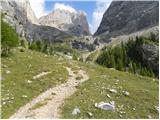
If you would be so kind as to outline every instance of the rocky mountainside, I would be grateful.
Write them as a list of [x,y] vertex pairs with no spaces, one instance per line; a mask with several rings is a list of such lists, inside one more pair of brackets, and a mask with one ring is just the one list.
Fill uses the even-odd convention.
[[158,69],[159,63],[159,48],[158,44],[159,40],[159,2],[157,1],[113,1],[110,6],[106,11],[103,16],[101,23],[98,29],[94,35],[98,37],[99,37],[99,43],[103,44],[107,44],[107,46],[115,46],[120,45],[122,41],[126,42],[132,39],[136,41],[136,37],[142,37],[148,41],[139,46],[135,49],[133,49],[134,52],[138,51],[141,55],[143,63],[151,69],[157,74],[158,74],[159,68]]
[[159,24],[159,2],[157,1],[113,1],[107,11],[104,13],[103,18],[99,27],[95,34],[96,35],[105,35],[106,38],[118,36],[118,35],[129,34],[146,28],[151,27],[152,27]]
[[4,15],[4,20],[10,24],[14,29],[15,27],[15,29],[20,36],[24,37],[26,33],[25,34],[26,29],[24,28],[26,28],[26,24],[29,22],[35,24],[39,23],[38,22],[38,20],[35,15],[31,8],[28,0],[11,0],[13,1],[7,0],[3,0],[2,2],[1,0],[1,5],[0,7],[1,11]]
[[11,0],[13,1],[8,0],[5,0],[1,1],[1,6],[0,8],[2,12],[4,15],[4,21],[8,22],[16,31],[20,36],[25,38],[30,41],[35,40],[43,40],[47,42],[54,42],[59,40],[60,42],[65,38],[67,38],[71,36],[66,33],[61,31],[56,28],[47,26],[40,25],[38,22],[38,20],[35,15],[30,5],[29,0]]
[[85,13],[82,11],[77,11],[73,12],[66,10],[57,9],[55,10],[51,13],[45,16],[44,16],[39,19],[39,23],[42,25],[48,26],[55,27],[61,30],[77,36],[88,35],[90,35],[90,32],[89,27]]

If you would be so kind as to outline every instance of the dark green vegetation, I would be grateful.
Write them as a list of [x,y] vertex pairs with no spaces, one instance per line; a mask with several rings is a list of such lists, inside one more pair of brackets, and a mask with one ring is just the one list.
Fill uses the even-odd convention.
[[[1,56],[8,56],[8,55],[10,52],[11,48],[16,47],[18,44],[19,38],[17,34],[13,28],[7,23],[5,22],[1,19]],[[3,19],[3,14],[2,17]]]
[[[1,84],[2,84],[1,88],[2,104],[2,118],[7,118],[15,112],[19,107],[24,105],[35,97],[49,88],[53,87],[58,84],[64,83],[66,79],[67,80],[68,73],[64,67],[64,66],[68,64],[66,60],[64,58],[56,56],[51,56],[38,52],[25,49],[24,52],[20,52],[19,49],[12,50],[13,54],[8,57],[2,57],[2,80]],[[33,77],[43,72],[52,72],[50,73],[37,79],[33,79]]]
[[158,76],[158,72],[157,71],[153,71],[153,69],[152,69],[144,63],[143,58],[142,52],[140,49],[143,44],[158,44],[158,43],[154,35],[151,34],[151,38],[149,39],[148,39],[141,37],[136,37],[136,41],[131,40],[131,39],[125,44],[121,43],[121,45],[113,47],[108,47],[105,49],[103,51],[97,59],[96,62],[101,65],[111,68],[114,68],[121,71],[128,71],[133,73],[151,77]]
[[49,44],[44,42],[38,41],[34,41],[30,43],[29,44],[29,49],[34,50],[48,54],[53,55],[55,54],[55,52],[63,53],[63,54],[72,56],[74,60],[77,60],[79,55],[81,54],[77,51],[78,50],[72,48],[68,45],[64,43],[63,45],[63,43],[59,43]]
[[[83,118],[88,119],[88,118],[97,119],[109,119],[132,118],[136,119],[137,118],[141,119],[144,118],[148,118],[149,115],[153,118],[158,118],[159,113],[158,112],[154,106],[158,106],[159,102],[158,95],[158,80],[153,78],[138,76],[140,75],[135,75],[131,73],[118,71],[119,70],[113,70],[103,67],[101,67],[98,65],[82,63],[78,63],[79,66],[87,72],[89,76],[89,80],[84,83],[79,87],[78,86],[78,91],[65,101],[65,104],[61,107],[61,111],[63,116],[63,118],[69,118],[67,119],[75,118],[79,118],[79,119]],[[107,111],[99,109],[94,106],[96,102],[97,103],[102,102],[100,101],[106,102],[115,101],[115,106],[116,108],[115,112],[111,111]],[[76,106],[80,109],[81,113],[77,115],[72,115],[72,111],[73,111]],[[109,88],[116,89],[118,93],[112,93],[107,89]],[[129,96],[125,96],[122,92],[123,91],[127,91],[131,94]],[[94,115],[91,117],[86,113],[90,112]],[[107,97],[107,93],[108,94],[112,97],[111,98]]]

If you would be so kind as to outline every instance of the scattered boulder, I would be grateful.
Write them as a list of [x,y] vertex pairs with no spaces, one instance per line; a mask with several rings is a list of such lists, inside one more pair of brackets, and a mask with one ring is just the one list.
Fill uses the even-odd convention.
[[81,113],[80,109],[77,107],[72,111],[72,115],[76,115]]
[[98,108],[102,109],[103,110],[107,110],[114,111],[115,109],[115,103],[116,102],[112,101],[108,103],[103,102],[97,103],[95,103],[95,107]]

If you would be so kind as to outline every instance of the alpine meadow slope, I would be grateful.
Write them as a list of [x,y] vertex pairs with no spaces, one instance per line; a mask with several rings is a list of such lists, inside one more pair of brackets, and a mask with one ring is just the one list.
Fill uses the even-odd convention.
[[[1,119],[10,119],[14,118],[19,119],[53,119],[57,118],[68,119],[152,119],[159,119],[159,80],[158,76],[159,70],[159,30],[158,9],[159,5],[158,1],[112,1],[111,4],[104,14],[99,27],[94,35],[90,35],[89,25],[86,14],[81,10],[77,10],[73,12],[62,9],[57,9],[39,19],[36,18],[35,14],[30,5],[29,0],[3,0],[0,7],[1,13],[1,89]],[[75,3],[78,4],[77,0]]]

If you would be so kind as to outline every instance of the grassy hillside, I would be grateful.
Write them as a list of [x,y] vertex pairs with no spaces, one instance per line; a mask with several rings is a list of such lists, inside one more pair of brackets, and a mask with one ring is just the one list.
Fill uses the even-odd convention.
[[[158,106],[158,81],[152,78],[137,76],[133,74],[122,72],[115,70],[108,69],[94,64],[89,64],[70,60],[66,60],[62,57],[55,55],[48,55],[38,52],[25,49],[23,53],[18,49],[14,49],[12,55],[9,57],[3,57],[2,60],[2,118],[7,118],[11,115],[20,107],[24,105],[35,97],[49,88],[54,87],[55,85],[63,83],[68,77],[68,73],[64,67],[68,66],[76,70],[78,65],[79,66],[88,73],[90,79],[81,85],[76,93],[66,100],[65,104],[61,107],[63,117],[66,118],[121,118],[147,118],[149,114],[154,118],[158,118],[158,113],[154,106]],[[107,102],[111,101],[115,101],[116,109],[123,105],[124,105],[123,110],[119,110],[126,113],[121,114],[116,110],[115,112],[109,111],[105,111],[95,108],[94,105],[97,101],[97,103],[102,101]],[[82,114],[73,116],[71,113],[76,106],[80,108]],[[117,93],[115,94],[108,91],[107,87],[116,89]],[[49,73],[41,77],[34,79],[34,77],[44,72]],[[124,96],[122,92],[124,90],[128,91],[131,94],[128,96]],[[92,112],[93,116],[91,117],[87,116],[87,112]],[[110,98],[106,97],[108,93],[112,97]]]
[[[21,106],[25,104],[33,98],[49,88],[54,86],[63,82],[67,79],[68,74],[66,70],[63,66],[67,65],[67,62],[62,57],[46,55],[38,52],[27,50],[23,52],[21,52],[17,49],[15,49],[10,57],[6,57],[6,58],[2,57],[2,109],[2,118],[7,118],[12,114]],[[33,77],[40,74],[44,72],[50,72],[50,73],[42,77],[36,79],[32,79],[35,78]]]
[[[79,87],[78,86],[78,91],[68,99],[66,100],[65,104],[61,107],[62,113],[64,118],[106,118],[104,119],[111,118],[109,119],[116,118],[147,118],[151,116],[153,118],[158,118],[158,112],[154,106],[158,106],[158,81],[155,79],[146,77],[138,76],[135,75],[130,73],[124,72],[122,72],[98,66],[99,65],[91,65],[83,63],[79,63],[79,65],[89,73],[90,79]],[[106,102],[115,101],[115,104],[116,108],[115,112],[102,110],[95,107],[94,104],[97,103],[102,102],[100,101]],[[79,108],[81,112],[79,115],[73,115],[71,114],[75,107]],[[127,91],[131,94],[129,96],[125,96],[122,92],[123,91]],[[117,90],[117,93],[111,93],[108,89],[108,88]],[[86,113],[90,112],[94,115],[91,117]],[[111,98],[107,97],[107,93],[108,94],[112,97]],[[123,106],[122,108],[120,107]]]

